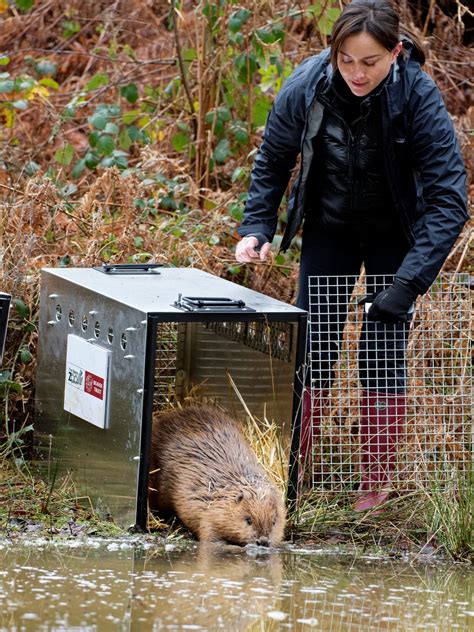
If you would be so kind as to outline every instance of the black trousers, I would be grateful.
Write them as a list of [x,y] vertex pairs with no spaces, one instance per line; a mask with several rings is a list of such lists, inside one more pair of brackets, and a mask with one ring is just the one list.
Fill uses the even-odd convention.
[[[355,284],[364,265],[367,277],[367,295],[377,292],[389,285],[409,249],[409,245],[400,227],[393,225],[383,230],[374,226],[328,227],[307,222],[304,228],[301,256],[298,307],[310,311],[310,334],[308,338],[308,352],[310,356],[310,378],[306,385],[318,389],[329,387],[334,376],[333,366],[338,358],[343,329],[346,321],[348,304]],[[364,389],[388,393],[404,393],[406,386],[406,372],[405,353],[410,323],[385,324],[370,321],[364,316],[358,352],[359,379]]]

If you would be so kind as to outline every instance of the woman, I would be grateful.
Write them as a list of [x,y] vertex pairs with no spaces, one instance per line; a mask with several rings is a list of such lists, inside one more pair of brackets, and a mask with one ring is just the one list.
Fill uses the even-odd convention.
[[[416,297],[426,292],[437,275],[468,217],[464,166],[451,121],[434,81],[421,70],[425,57],[417,40],[400,35],[398,14],[389,2],[377,0],[357,0],[347,5],[334,25],[330,49],[304,61],[290,76],[277,97],[267,121],[263,141],[255,161],[236,256],[240,263],[266,260],[276,228],[278,208],[299,154],[301,158],[300,171],[289,198],[287,226],[280,248],[286,250],[304,219],[297,306],[308,310],[308,277],[319,277],[318,301],[327,307],[325,321],[311,341],[311,383],[304,389],[300,455],[305,458],[312,446],[313,426],[316,433],[332,373],[343,323],[340,304],[346,305],[363,263],[367,275],[378,275],[370,289],[372,300],[363,328],[359,350],[359,372],[364,392],[359,430],[361,449],[361,494],[354,508],[367,510],[383,502],[388,496],[397,442],[404,424],[406,380],[404,354],[408,332],[409,311]],[[330,281],[331,275],[346,275],[350,281],[340,287]],[[388,285],[381,275],[392,275]]]

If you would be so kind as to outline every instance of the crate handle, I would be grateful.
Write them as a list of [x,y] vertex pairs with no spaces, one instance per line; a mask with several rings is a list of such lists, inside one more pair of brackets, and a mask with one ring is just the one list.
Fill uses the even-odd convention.
[[100,267],[95,268],[95,269],[106,274],[116,275],[127,274],[160,274],[157,268],[163,267],[163,264],[109,264],[104,264]]
[[183,296],[179,294],[177,299],[174,304],[175,307],[188,311],[220,311],[227,312],[256,311],[251,308],[247,307],[244,301],[232,299],[224,297],[197,297]]

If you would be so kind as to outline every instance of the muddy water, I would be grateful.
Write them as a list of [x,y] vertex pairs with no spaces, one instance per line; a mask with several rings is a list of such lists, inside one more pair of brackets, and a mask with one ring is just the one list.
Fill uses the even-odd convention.
[[352,554],[334,549],[298,549],[290,546],[274,553],[251,549],[239,550],[177,544],[157,545],[141,540],[102,541],[91,539],[84,543],[39,541],[14,545],[0,540],[0,630],[17,631],[41,630],[107,631],[210,630],[241,631],[304,630],[353,631],[474,630],[474,570],[454,565],[389,560],[384,556]]

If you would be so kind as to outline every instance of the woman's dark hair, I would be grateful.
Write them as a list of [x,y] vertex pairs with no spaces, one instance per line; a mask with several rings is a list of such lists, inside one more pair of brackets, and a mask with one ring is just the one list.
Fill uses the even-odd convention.
[[387,50],[393,50],[399,41],[401,36],[406,35],[413,45],[416,51],[418,59],[422,66],[425,60],[425,55],[421,44],[416,36],[405,29],[400,28],[399,17],[392,3],[386,0],[354,0],[344,8],[334,25],[331,38],[331,61],[333,68],[337,69],[337,56],[342,44],[347,37],[362,32],[367,32],[379,42]]

